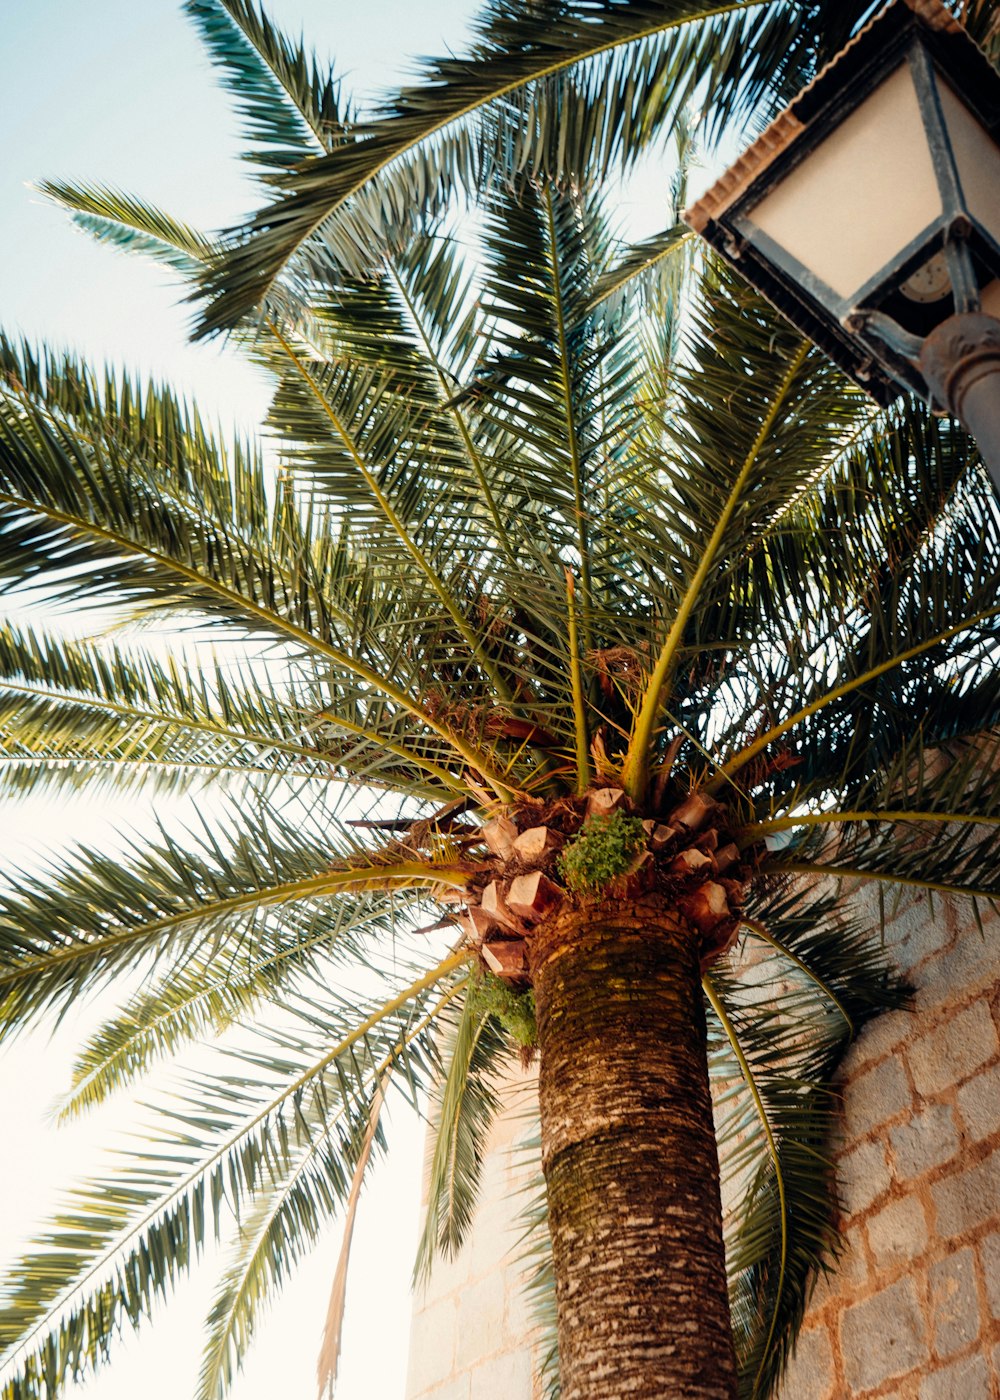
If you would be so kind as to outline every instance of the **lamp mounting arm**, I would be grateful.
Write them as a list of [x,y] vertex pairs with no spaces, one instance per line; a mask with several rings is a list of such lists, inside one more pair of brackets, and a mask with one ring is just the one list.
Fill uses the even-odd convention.
[[929,388],[934,406],[956,416],[975,438],[996,487],[1000,493],[1000,320],[978,311],[961,313],[950,317],[934,329],[923,342],[917,365]]
[[916,368],[927,386],[927,401],[936,412],[949,413],[958,419],[977,441],[984,462],[1000,496],[1000,320],[978,310],[961,312],[944,320],[925,339],[910,333],[884,312],[858,309],[844,319],[845,327],[861,340],[880,342],[883,348]]

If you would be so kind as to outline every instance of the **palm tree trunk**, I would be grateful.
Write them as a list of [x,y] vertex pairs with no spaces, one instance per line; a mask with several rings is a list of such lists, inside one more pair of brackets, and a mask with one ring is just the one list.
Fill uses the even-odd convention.
[[734,1400],[736,1371],[726,1284],[717,1153],[708,1081],[705,1023],[696,937],[659,896],[647,897],[567,912],[536,929],[531,954],[538,1018],[543,1167],[547,1188],[556,1282],[563,1400]]

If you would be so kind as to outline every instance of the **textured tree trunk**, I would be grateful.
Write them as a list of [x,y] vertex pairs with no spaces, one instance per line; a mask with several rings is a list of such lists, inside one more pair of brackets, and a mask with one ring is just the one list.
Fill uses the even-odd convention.
[[736,1372],[725,1275],[718,1164],[708,1081],[705,1024],[696,937],[659,897],[647,896],[608,907],[568,912],[537,928],[530,950],[538,1013],[543,1168],[547,1185],[556,1282],[563,1400],[734,1400]]

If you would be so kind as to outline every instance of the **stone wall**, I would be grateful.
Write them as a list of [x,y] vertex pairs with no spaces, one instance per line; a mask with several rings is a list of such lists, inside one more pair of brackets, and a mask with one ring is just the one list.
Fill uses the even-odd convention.
[[838,1153],[848,1246],[837,1270],[817,1287],[782,1393],[782,1400],[876,1400],[999,1400],[1000,1382],[1000,920],[990,915],[979,932],[968,906],[935,899],[932,911],[925,895],[889,922],[886,939],[916,992],[912,1010],[885,1015],[863,1031],[845,1064],[844,1127]]
[[[863,1031],[844,1065],[844,1129],[837,1150],[845,1212],[846,1250],[836,1270],[818,1286],[780,1397],[788,1400],[1000,1400],[1000,919],[989,915],[980,934],[967,903],[953,905],[924,895],[887,918],[886,943],[916,991],[912,1009],[884,1016]],[[539,1387],[532,1377],[530,1328],[516,1258],[518,1192],[525,1170],[523,1155],[512,1151],[524,1136],[523,1085],[496,1128],[473,1239],[457,1261],[440,1265],[427,1294],[415,1300],[407,1400],[539,1400]]]

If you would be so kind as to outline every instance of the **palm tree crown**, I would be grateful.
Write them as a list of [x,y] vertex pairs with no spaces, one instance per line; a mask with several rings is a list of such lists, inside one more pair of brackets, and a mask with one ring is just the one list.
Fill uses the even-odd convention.
[[742,1395],[763,1397],[780,1373],[817,1269],[835,1246],[827,1141],[837,1101],[830,1082],[844,1049],[866,1019],[900,1000],[861,889],[918,887],[988,902],[1000,894],[996,652],[1000,517],[973,447],[957,427],[908,402],[879,411],[677,225],[639,248],[623,248],[601,187],[654,141],[685,137],[684,105],[697,96],[713,125],[770,112],[846,36],[871,6],[654,0],[487,5],[471,63],[448,59],[371,120],[354,114],[330,76],[243,0],[188,0],[189,9],[238,98],[272,201],[247,231],[211,240],[136,199],[98,188],[48,187],[97,238],[164,260],[209,296],[204,327],[222,327],[274,377],[268,434],[281,466],[273,473],[252,444],[224,445],[171,393],[4,342],[0,356],[2,579],[49,602],[109,604],[137,619],[171,619],[218,640],[164,663],[141,638],[81,642],[12,622],[0,636],[0,737],[9,783],[221,784],[185,837],[169,830],[124,860],[81,847],[39,883],[14,875],[0,907],[0,1008],[10,1033],[111,982],[129,989],[120,1011],[82,1050],[62,1113],[79,1114],[186,1046],[240,1028],[241,1070],[200,1077],[161,1111],[161,1146],[79,1193],[23,1260],[0,1322],[8,1400],[47,1394],[105,1357],[117,1328],[140,1320],[234,1210],[243,1224],[209,1321],[200,1396],[225,1394],[272,1290],[356,1189],[384,1145],[377,1114],[386,1093],[432,1094],[435,1142],[421,1267],[464,1239],[503,1061],[533,1047],[545,930],[634,908],[669,906],[695,942],[724,1178],[731,1317]]

